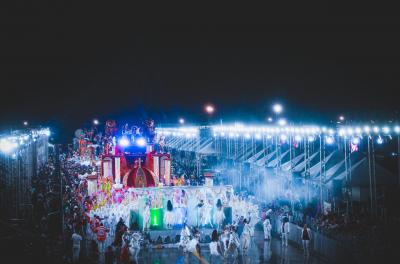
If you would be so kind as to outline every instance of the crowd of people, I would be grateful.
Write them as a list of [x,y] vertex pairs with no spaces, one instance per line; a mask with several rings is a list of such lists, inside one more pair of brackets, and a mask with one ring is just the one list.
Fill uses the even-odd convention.
[[[108,263],[129,263],[132,258],[132,254],[137,255],[143,233],[135,239],[138,250],[134,250],[132,245],[133,235],[129,228],[129,223],[125,223],[124,218],[114,214],[104,214],[94,215],[90,213],[92,202],[87,192],[87,181],[79,176],[93,174],[95,167],[72,159],[66,155],[61,155],[60,172],[61,181],[57,175],[55,166],[52,160],[45,166],[40,168],[38,176],[32,180],[32,201],[34,208],[34,224],[43,237],[60,241],[60,237],[63,233],[65,261],[75,263],[82,261],[97,263],[101,258]],[[246,216],[246,212],[233,216],[233,226],[218,226],[213,233],[209,242],[210,252],[213,257],[224,257],[244,254],[249,248],[256,224],[261,220],[265,240],[272,239],[273,230],[277,230],[281,237],[283,247],[288,245],[289,219],[303,229],[301,233],[305,253],[309,254],[309,242],[311,238],[310,228],[315,231],[335,238],[345,240],[344,236],[349,236],[353,239],[365,238],[365,230],[374,225],[363,218],[352,216],[348,218],[331,213],[327,214],[318,213],[311,208],[295,206],[294,211],[289,204],[277,199],[265,206],[266,210],[259,212],[259,217]],[[189,237],[184,249],[200,256],[199,235],[194,231]],[[280,222],[279,227],[271,228],[276,222],[271,221],[272,218],[285,220]],[[60,218],[63,223],[63,232],[59,232],[59,223]],[[63,219],[57,212],[61,206]],[[228,249],[232,247],[236,247],[232,254]],[[60,191],[62,187],[63,196],[60,200]],[[181,242],[184,237],[184,231],[181,235]],[[250,195],[245,195],[246,199],[250,199]],[[197,241],[196,247],[192,245]],[[239,208],[246,208],[239,206],[235,206]]]

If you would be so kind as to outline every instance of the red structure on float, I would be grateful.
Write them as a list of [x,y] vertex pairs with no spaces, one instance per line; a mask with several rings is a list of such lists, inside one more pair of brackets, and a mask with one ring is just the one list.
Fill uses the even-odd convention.
[[120,148],[115,145],[107,144],[101,157],[101,177],[113,178],[114,188],[131,188],[156,187],[171,184],[171,158],[170,154],[158,152],[154,151],[153,144],[148,144],[144,153],[130,153],[122,152]]

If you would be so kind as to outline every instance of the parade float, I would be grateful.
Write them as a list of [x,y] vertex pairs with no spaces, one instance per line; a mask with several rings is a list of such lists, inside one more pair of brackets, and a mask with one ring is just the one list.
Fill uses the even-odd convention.
[[163,142],[162,138],[155,140],[154,124],[152,120],[146,122],[142,133],[141,128],[135,126],[131,128],[127,125],[119,132],[115,121],[106,121],[105,132],[101,145],[101,153],[95,156],[93,149],[88,152],[87,148],[88,144],[80,144],[84,137],[78,132],[79,149],[78,153],[80,161],[92,164],[97,172],[86,177],[90,202],[90,217],[96,215],[103,218],[123,219],[132,230],[156,230],[181,228],[184,223],[194,226],[210,228],[216,228],[226,224],[231,224],[233,218],[241,216],[248,217],[252,215],[255,220],[258,216],[258,208],[253,204],[240,199],[234,195],[232,186],[213,186],[212,174],[204,175],[207,179],[205,186],[186,186],[184,177],[174,177],[171,170],[172,158],[170,154],[163,151]]

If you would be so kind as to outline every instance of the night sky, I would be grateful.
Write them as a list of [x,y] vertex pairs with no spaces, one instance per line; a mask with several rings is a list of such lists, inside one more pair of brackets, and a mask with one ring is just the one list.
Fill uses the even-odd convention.
[[286,12],[284,16],[273,16],[274,10],[261,10],[256,7],[249,11],[230,12],[224,9],[214,10],[210,15],[195,9],[172,13],[166,9],[116,8],[110,9],[74,8],[58,1],[54,6],[40,5],[31,6],[20,4],[12,8],[2,9],[5,26],[2,31],[0,84],[1,90],[0,115],[2,128],[16,127],[27,119],[32,125],[43,124],[53,126],[56,131],[63,131],[64,138],[70,138],[75,129],[96,117],[103,121],[109,118],[136,120],[152,117],[160,123],[176,123],[179,116],[183,116],[190,122],[204,121],[203,105],[207,102],[215,103],[217,110],[213,120],[245,120],[263,122],[270,113],[271,103],[278,101],[285,105],[285,116],[293,120],[316,123],[334,121],[340,113],[353,120],[380,120],[399,119],[399,97],[395,95],[400,86],[400,24],[395,16],[353,16],[351,12],[337,17],[333,11],[310,15],[299,12]]

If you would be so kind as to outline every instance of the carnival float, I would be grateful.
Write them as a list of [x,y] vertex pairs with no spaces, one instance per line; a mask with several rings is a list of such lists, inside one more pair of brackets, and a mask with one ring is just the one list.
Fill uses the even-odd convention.
[[131,230],[156,230],[181,228],[184,224],[201,227],[212,228],[219,228],[223,225],[232,223],[233,218],[242,216],[249,217],[256,221],[258,214],[258,207],[234,195],[232,186],[213,186],[210,175],[205,175],[208,183],[203,186],[186,186],[184,178],[172,175],[171,166],[173,158],[170,153],[164,152],[164,142],[162,137],[155,137],[154,120],[147,120],[142,127],[125,125],[119,130],[115,121],[109,120],[105,123],[104,136],[99,132],[93,133],[78,129],[75,134],[75,141],[77,145],[76,159],[83,164],[90,164],[95,168],[92,175],[80,175],[86,183],[89,198],[86,204],[88,217],[112,218],[114,222],[122,218]]

